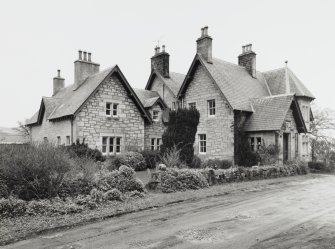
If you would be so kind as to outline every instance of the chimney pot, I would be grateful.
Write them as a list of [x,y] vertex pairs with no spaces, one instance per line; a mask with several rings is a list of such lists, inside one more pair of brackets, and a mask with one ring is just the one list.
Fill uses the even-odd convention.
[[165,52],[165,45],[162,45],[162,52]]
[[79,55],[78,59],[81,60],[82,60],[82,51],[80,50],[78,51]]
[[254,78],[256,78],[256,55],[252,50],[252,44],[248,44],[243,46],[242,47],[242,52],[238,57],[238,64],[241,66],[245,67],[249,74]]
[[91,62],[91,52],[88,52],[88,61]]
[[53,96],[59,92],[62,88],[64,88],[65,79],[63,78],[61,78],[60,73],[60,69],[58,69],[57,72],[57,76],[53,78]]
[[160,47],[158,46],[155,47],[155,54],[151,59],[151,69],[154,70],[154,69],[158,71],[163,77],[168,78],[169,76],[169,54],[165,52],[165,45],[162,45],[162,53],[160,53]]
[[197,53],[201,55],[208,63],[212,63],[212,39],[208,34],[208,26],[206,26],[202,28],[201,29],[202,36],[201,37],[197,39]]
[[205,26],[204,29],[204,36],[207,36],[208,34],[208,26]]
[[84,61],[87,61],[87,52],[85,50],[83,53],[84,57]]
[[201,37],[205,36],[204,35],[204,28],[201,28]]
[[58,69],[57,72],[57,77],[60,78],[61,77],[60,74],[60,69]]

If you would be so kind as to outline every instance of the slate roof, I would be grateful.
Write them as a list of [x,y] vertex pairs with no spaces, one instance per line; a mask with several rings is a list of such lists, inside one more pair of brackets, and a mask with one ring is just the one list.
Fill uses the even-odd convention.
[[152,70],[152,71],[147,84],[145,88],[147,90],[151,90],[151,86],[153,77],[153,75],[157,75],[163,82],[171,91],[176,97],[182,84],[185,78],[185,75],[183,74],[173,72],[169,72],[169,77],[164,77],[156,70]]
[[104,80],[106,77],[115,72],[119,73],[123,79],[125,87],[131,92],[131,96],[133,96],[133,99],[144,116],[151,120],[150,115],[147,113],[138,97],[128,83],[120,70],[117,65],[90,76],[86,78],[82,84],[77,88],[75,88],[74,84],[68,86],[62,89],[58,92],[52,97],[43,97],[39,111],[33,115],[34,116],[25,123],[28,125],[32,125],[38,123],[45,110],[45,114],[48,120],[53,120],[71,116],[76,114],[76,113],[85,102],[95,91],[98,87]]
[[254,110],[253,114],[249,118],[244,127],[246,131],[263,131],[280,130],[285,118],[294,98],[294,95],[279,95],[273,96],[254,99],[251,99],[251,103]]
[[[264,72],[263,74],[271,91],[272,95],[283,94],[286,92],[286,83],[285,68],[279,68],[281,69],[271,70],[273,71]],[[290,93],[294,94],[297,96],[302,96],[309,97],[314,99],[315,97],[314,96],[304,85],[295,75],[288,67],[288,74],[290,89]]]
[[151,91],[147,90],[139,89],[134,88],[134,90],[136,94],[142,103],[145,108],[151,107],[156,103],[159,98],[160,100],[160,95],[155,91]]

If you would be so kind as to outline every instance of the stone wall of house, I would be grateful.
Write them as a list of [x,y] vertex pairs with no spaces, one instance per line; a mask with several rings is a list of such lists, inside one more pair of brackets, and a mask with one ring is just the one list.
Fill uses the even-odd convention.
[[[59,136],[61,140],[61,144],[66,144],[67,139],[65,137],[69,136],[71,141],[71,121],[69,120],[65,120],[53,122],[47,120],[46,115],[44,115],[43,120],[41,125],[32,126],[30,129],[31,133],[30,137],[32,142],[43,142],[45,137],[49,142],[56,144],[57,144],[57,137]],[[69,142],[72,143],[72,141]]]
[[[116,74],[113,74],[101,84],[99,88],[84,105],[78,114],[75,119],[76,135],[81,141],[84,137],[90,148],[95,148],[102,149],[102,136],[121,137],[121,152],[132,150],[144,150],[144,120],[140,112],[133,101],[128,95],[125,89]],[[106,102],[118,104],[118,117],[107,117],[105,112]]]
[[[154,109],[155,110],[159,111],[159,120],[157,121],[152,121],[154,122],[150,124],[148,123],[145,124],[145,139],[144,143],[145,145],[145,149],[150,150],[151,150],[151,139],[154,138],[156,139],[159,138],[161,139],[164,132],[166,128],[162,120],[162,108],[157,104],[155,105],[149,109],[151,116],[152,117]],[[161,142],[162,144],[162,139]]]
[[[197,131],[195,145],[194,143],[195,153],[202,159],[208,159],[215,158],[233,160],[234,156],[234,129],[232,126],[234,122],[234,115],[233,111],[229,106],[227,101],[224,96],[205,70],[201,64],[196,69],[194,76],[187,89],[183,99],[184,106],[187,107],[189,103],[195,103],[200,113],[200,120]],[[206,134],[207,153],[199,153],[199,134]],[[208,100],[212,100],[215,99],[216,109],[216,115],[213,117],[208,116]]]
[[[300,155],[302,160],[305,161],[310,161],[311,159],[311,153],[310,136],[307,132],[306,134],[299,134],[300,151],[299,152]],[[304,106],[306,107],[307,105],[309,113],[311,109],[311,100],[305,97],[297,97],[297,99],[301,112],[303,113]],[[309,114],[306,118],[306,115],[303,115],[304,116],[304,119],[306,127],[309,132],[310,129],[310,116]]]
[[170,89],[167,87],[165,85],[161,79],[160,80],[159,76],[155,76],[155,77],[151,86],[151,90],[153,91],[157,91],[168,107],[172,109],[172,103],[175,102],[177,103],[177,99]]

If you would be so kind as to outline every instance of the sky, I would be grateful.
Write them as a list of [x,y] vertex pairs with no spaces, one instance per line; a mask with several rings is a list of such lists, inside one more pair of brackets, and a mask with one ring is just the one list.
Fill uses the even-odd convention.
[[0,127],[12,127],[32,116],[39,108],[42,96],[52,96],[53,79],[59,68],[66,85],[72,84],[74,76],[74,62],[77,58],[79,49],[92,52],[92,60],[100,64],[101,70],[118,64],[127,79],[133,87],[144,88],[150,73],[150,59],[154,53],[154,47],[158,44],[166,46],[166,50],[170,55],[170,71],[186,74],[196,53],[196,40],[200,35],[200,29],[204,26],[209,26],[209,34],[213,39],[213,56],[237,64],[237,57],[241,52],[241,45],[252,43],[257,56],[257,70],[265,71],[283,67],[288,59],[288,66],[316,97],[315,101],[319,107],[335,109],[335,80],[334,76],[335,62],[335,0],[279,0],[230,0],[207,1],[189,0],[144,0],[140,1],[88,0],[33,0],[25,1],[13,0],[0,2],[0,123]]

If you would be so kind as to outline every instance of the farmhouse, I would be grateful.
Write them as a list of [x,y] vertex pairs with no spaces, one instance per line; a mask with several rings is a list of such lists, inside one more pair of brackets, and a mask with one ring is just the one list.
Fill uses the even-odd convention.
[[47,141],[59,144],[69,145],[78,139],[83,140],[92,148],[97,148],[107,155],[112,155],[132,150],[138,151],[145,149],[155,150],[159,149],[168,118],[168,112],[181,107],[198,109],[200,113],[200,121],[196,137],[195,153],[203,159],[217,158],[235,161],[237,154],[237,129],[242,129],[247,135],[251,151],[256,151],[262,146],[276,145],[279,149],[279,163],[295,159],[310,160],[309,132],[312,115],[310,104],[315,97],[286,65],[282,68],[262,73],[256,69],[256,55],[251,44],[243,46],[236,65],[212,56],[212,38],[208,33],[208,26],[201,30],[201,37],[196,41],[197,47],[195,56],[186,75],[169,71],[170,56],[165,50],[165,46],[155,48],[155,53],[151,60],[151,72],[145,89],[133,89],[117,65],[103,71],[99,71],[100,65],[91,61],[91,53],[79,51],[79,58],[74,63],[75,72],[74,83],[66,87],[60,73],[53,79],[53,96],[43,97],[38,111],[26,124],[31,129],[31,141]]
[[312,118],[310,104],[314,97],[311,93],[287,66],[279,69],[267,72],[260,72],[256,70],[256,54],[252,49],[251,43],[242,47],[242,52],[238,57],[238,65],[212,57],[212,38],[208,34],[208,26],[201,29],[201,36],[197,41],[197,49],[196,54],[180,89],[178,95],[182,106],[188,108],[197,108],[200,112],[200,122],[198,128],[195,146],[196,153],[202,158],[217,158],[233,160],[236,156],[236,125],[240,126],[247,132],[251,150],[255,151],[262,146],[277,145],[279,149],[279,161],[283,162],[297,158],[304,160],[310,160],[308,133],[310,122]]

